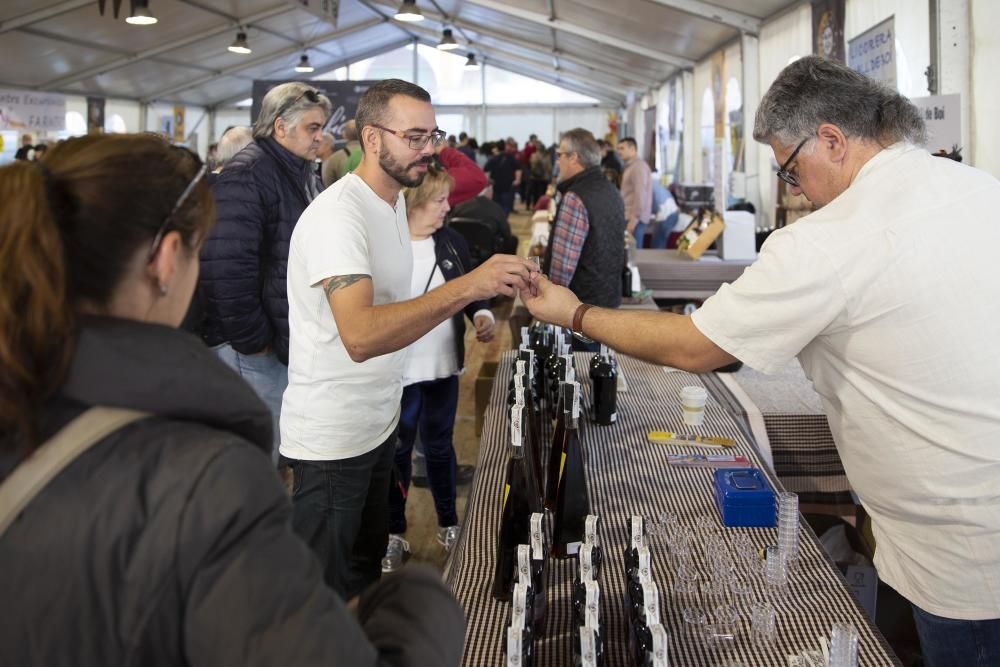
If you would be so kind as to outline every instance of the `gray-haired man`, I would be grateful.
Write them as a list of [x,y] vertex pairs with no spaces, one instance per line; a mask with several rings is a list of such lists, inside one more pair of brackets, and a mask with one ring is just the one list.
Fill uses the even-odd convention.
[[313,88],[303,83],[284,83],[270,90],[262,100],[261,111],[253,127],[254,140],[228,162],[213,187],[217,209],[217,223],[202,248],[200,290],[205,300],[205,341],[218,347],[218,354],[247,380],[268,405],[274,417],[275,445],[279,438],[278,421],[282,395],[287,384],[287,368],[289,336],[286,272],[289,241],[298,217],[321,189],[313,165],[324,125],[332,109],[329,100]]
[[[521,294],[535,316],[575,328],[626,353],[675,367],[704,372],[737,360],[769,373],[797,356],[822,399],[848,478],[872,519],[879,576],[912,603],[927,666],[1000,665],[1000,514],[997,481],[1000,477],[1000,355],[991,352],[1000,336],[1000,282],[996,281],[994,254],[1000,243],[1000,183],[990,175],[952,161],[935,158],[917,145],[925,135],[921,114],[906,98],[843,66],[810,55],[786,67],[760,102],[753,137],[772,146],[781,179],[821,208],[769,237],[757,261],[734,283],[723,287],[692,316],[589,310],[571,294],[540,280],[540,297]],[[961,238],[942,231],[941,220],[961,221]]]

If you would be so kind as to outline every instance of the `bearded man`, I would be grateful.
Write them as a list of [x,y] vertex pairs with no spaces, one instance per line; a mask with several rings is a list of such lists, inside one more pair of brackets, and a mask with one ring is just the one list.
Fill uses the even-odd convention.
[[429,94],[419,86],[392,78],[375,84],[362,95],[355,118],[364,156],[358,168],[324,191],[303,213],[292,236],[288,262],[289,319],[291,334],[288,387],[282,403],[280,452],[295,472],[293,527],[320,557],[328,584],[348,599],[381,576],[381,559],[388,543],[388,498],[400,405],[406,347],[471,303],[528,287],[533,264],[511,255],[495,255],[475,270],[410,300],[412,264],[411,245],[402,188],[419,186],[444,135],[438,128]]

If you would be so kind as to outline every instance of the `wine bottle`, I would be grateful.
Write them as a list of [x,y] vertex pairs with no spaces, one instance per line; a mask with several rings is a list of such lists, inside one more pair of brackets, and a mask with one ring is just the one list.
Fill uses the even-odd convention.
[[554,510],[556,505],[558,487],[561,474],[563,454],[565,450],[567,433],[565,426],[566,420],[564,406],[566,392],[566,383],[560,382],[556,400],[557,410],[557,417],[547,461],[546,479],[544,504],[547,509]]
[[506,667],[531,667],[533,664],[533,646],[530,628],[522,628],[508,627],[505,638],[505,643],[504,647],[506,656],[505,663]]
[[520,582],[515,584],[512,599],[510,619],[508,627],[505,645],[507,656],[507,664],[518,667],[531,664],[533,660],[533,634],[529,614],[531,609],[530,592],[526,584]]
[[648,654],[653,650],[651,628],[660,623],[659,604],[659,593],[656,585],[653,581],[643,582],[641,589],[642,602],[638,606],[633,603],[629,616],[630,631],[629,636],[630,653],[632,657],[632,664],[643,665]]
[[647,653],[644,661],[641,667],[669,667],[669,639],[665,629],[661,624],[654,624],[648,628],[651,640],[651,650]]
[[643,517],[638,515],[633,515],[630,519],[630,541],[626,548],[624,559],[626,569],[626,573],[636,570],[638,567],[639,548],[645,546],[645,530]]
[[509,600],[514,582],[516,566],[516,551],[519,544],[528,543],[530,536],[530,518],[532,513],[541,511],[534,483],[530,476],[529,467],[524,456],[523,446],[514,439],[520,436],[520,426],[514,429],[513,425],[521,423],[522,406],[516,405],[511,409],[512,437],[510,448],[510,457],[508,461],[500,524],[498,531],[494,581],[492,593],[497,600]]
[[544,477],[545,471],[542,465],[542,449],[541,436],[542,430],[540,408],[535,392],[528,385],[520,391],[520,397],[525,409],[522,413],[523,417],[523,443],[527,460],[531,469],[530,471],[536,494],[541,504],[544,495]]
[[562,457],[561,473],[558,485],[553,527],[553,555],[558,558],[566,558],[576,554],[584,539],[585,520],[590,511],[583,452],[579,433],[580,395],[578,382],[568,383],[564,400],[569,408],[564,417],[566,433],[565,440],[566,444]]
[[545,516],[541,513],[533,513],[530,518],[531,581],[532,585],[534,606],[533,617],[533,629],[535,636],[543,636],[545,629],[547,616],[545,543],[543,522]]
[[602,667],[604,663],[604,657],[603,646],[596,628],[581,625],[576,627],[576,640],[573,644],[573,664],[579,667]]
[[593,394],[593,420],[602,425],[609,425],[617,422],[617,369],[611,364],[606,352],[606,347],[602,347],[604,352],[596,366],[592,367],[591,373]]

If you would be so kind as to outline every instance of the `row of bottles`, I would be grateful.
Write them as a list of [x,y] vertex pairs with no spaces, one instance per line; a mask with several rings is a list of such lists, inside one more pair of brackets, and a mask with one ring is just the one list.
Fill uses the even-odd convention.
[[544,527],[544,515],[535,512],[530,519],[530,544],[520,544],[517,548],[517,580],[513,587],[509,622],[504,638],[504,651],[507,657],[507,665],[518,667],[530,667],[533,663],[534,639],[544,634],[547,611]]
[[647,543],[644,522],[642,516],[633,516],[630,520],[630,541],[624,556],[626,576],[626,597],[628,616],[629,653],[632,665],[639,667],[668,667],[668,636],[660,621],[660,600],[658,587],[653,579],[651,554]]
[[573,594],[574,622],[574,635],[573,650],[574,664],[583,667],[599,667],[605,664],[605,632],[600,611],[601,601],[601,589],[599,585],[599,578],[603,556],[597,532],[598,516],[588,515],[585,519],[584,541],[578,553]]

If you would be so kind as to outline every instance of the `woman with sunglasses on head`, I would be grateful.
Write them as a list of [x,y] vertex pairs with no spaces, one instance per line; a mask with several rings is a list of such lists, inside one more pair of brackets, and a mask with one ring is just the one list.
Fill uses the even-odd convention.
[[[290,503],[269,459],[272,418],[260,398],[197,339],[178,330],[198,276],[198,252],[215,216],[199,158],[152,135],[112,135],[75,138],[52,149],[41,164],[19,163],[0,169],[0,455],[0,596],[9,611],[0,627],[0,664],[35,665],[296,665],[455,664],[462,645],[462,612],[434,575],[414,570],[388,579],[361,595],[354,614],[323,582],[318,562],[290,529]],[[405,614],[408,624],[392,623]]]
[[[459,395],[459,375],[464,368],[466,317],[474,324],[479,342],[492,341],[495,327],[495,319],[486,300],[475,300],[441,323],[409,346],[403,377],[403,389],[399,421],[399,437],[395,457],[397,477],[389,491],[389,542],[382,563],[382,572],[393,572],[402,566],[409,545],[403,537],[407,527],[405,512],[412,471],[411,457],[418,430],[426,461],[426,471],[438,521],[437,542],[450,552],[460,535],[456,505],[457,463],[452,439]],[[467,243],[459,233],[443,225],[450,207],[448,201],[455,182],[450,174],[432,163],[420,185],[403,189],[413,261],[410,297],[416,298],[469,271],[472,263]]]

